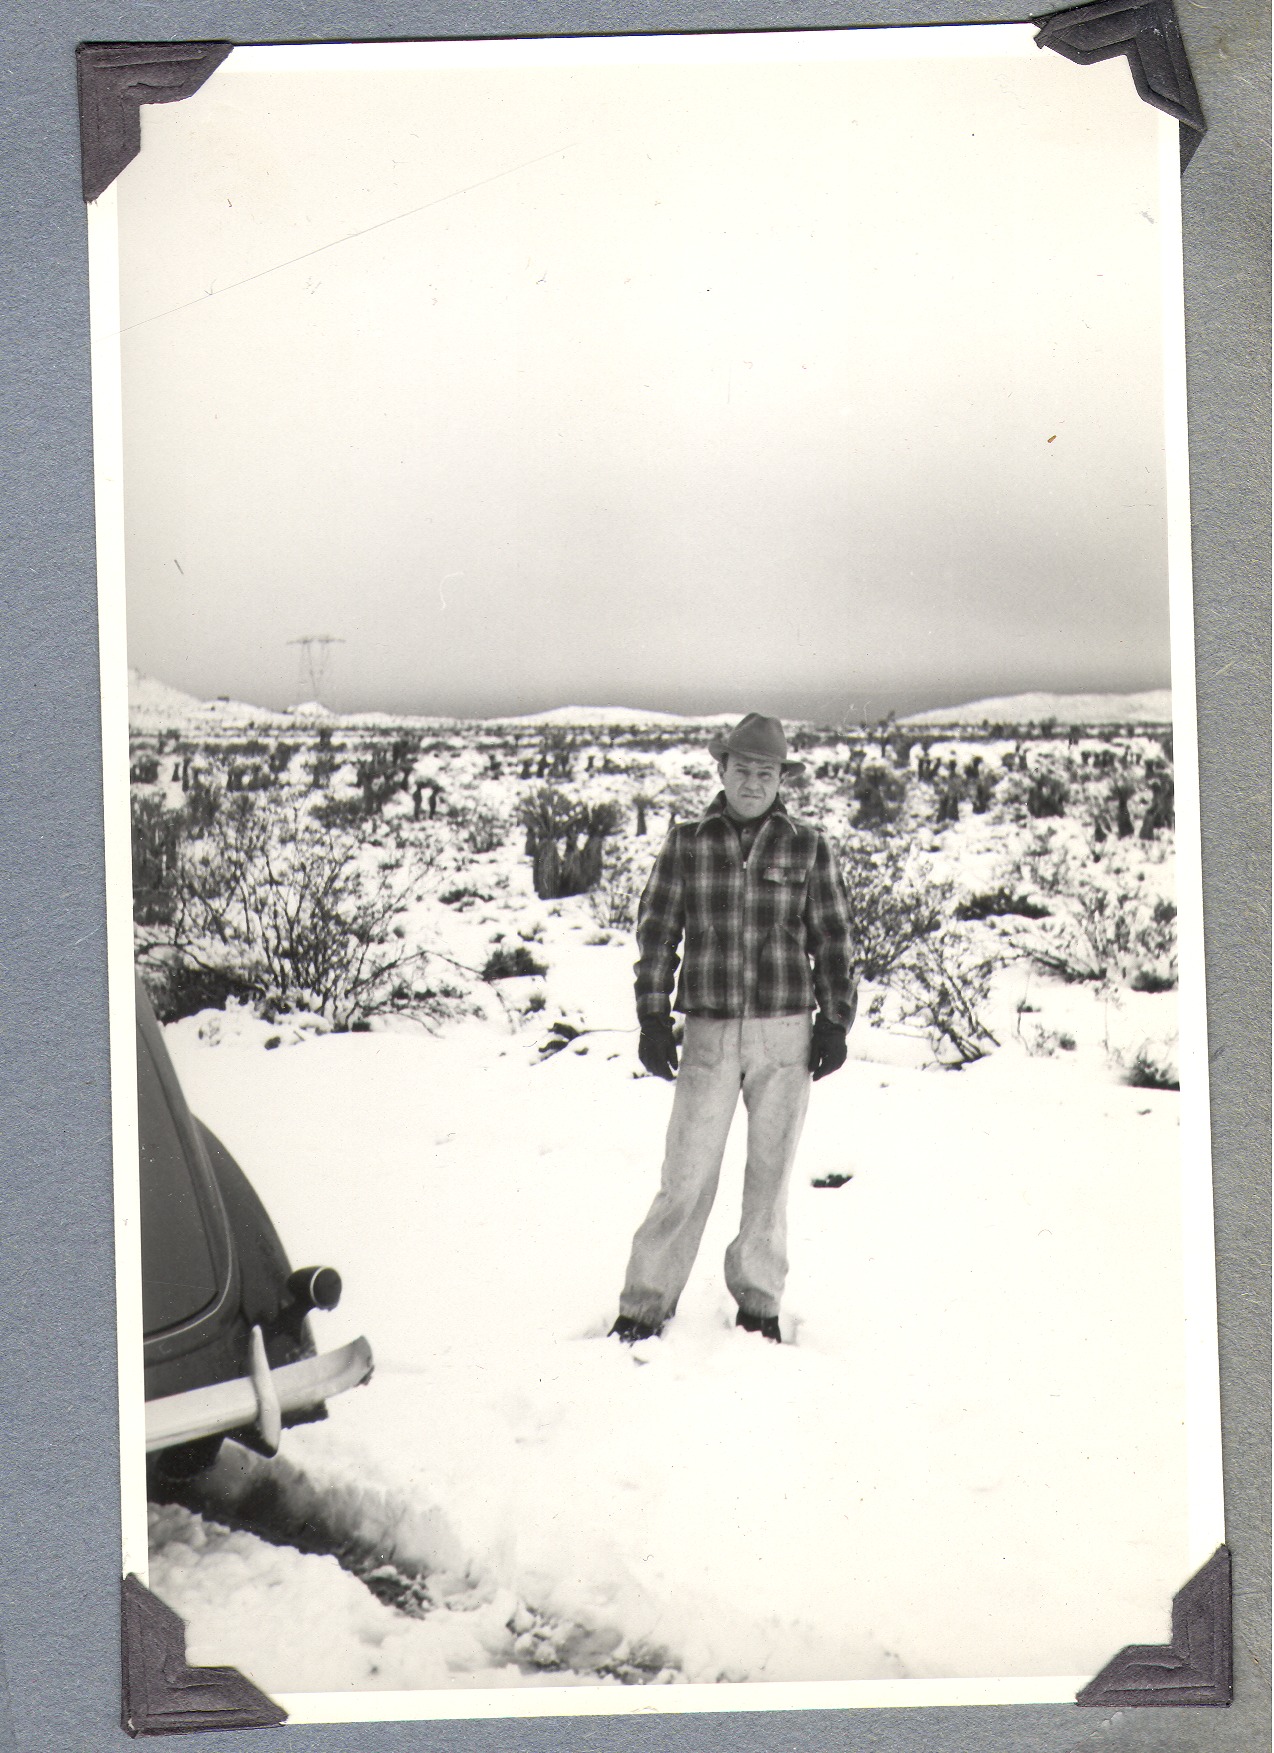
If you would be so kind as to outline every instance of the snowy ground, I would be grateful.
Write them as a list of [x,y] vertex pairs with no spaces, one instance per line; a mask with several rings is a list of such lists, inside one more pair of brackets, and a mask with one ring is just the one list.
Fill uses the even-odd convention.
[[[271,1691],[561,1684],[567,1679],[734,1681],[1091,1673],[1127,1641],[1159,1641],[1185,1565],[1181,1275],[1175,1093],[1128,1088],[1099,1067],[1110,1019],[1088,991],[1030,985],[1044,1019],[1079,1031],[1074,1053],[1032,1057],[1016,1042],[960,1074],[898,1063],[908,1044],[863,1028],[848,1068],[815,1089],[792,1201],[784,1348],[735,1332],[719,1264],[738,1207],[739,1133],[698,1268],[668,1336],[630,1353],[605,1338],[633,1229],[653,1192],[669,1091],[634,1072],[627,944],[589,945],[584,912],[565,909],[549,932],[554,1007],[588,1014],[598,1031],[541,1063],[535,1029],[472,1020],[437,1038],[419,1031],[320,1036],[267,1048],[280,1031],[247,1015],[206,1013],[169,1027],[168,1042],[192,1105],[248,1167],[295,1260],[335,1262],[347,1281],[342,1310],[319,1320],[322,1347],[365,1331],[378,1357],[373,1383],[332,1403],[329,1423],[292,1431],[273,1465],[230,1449],[206,1490],[207,1521],[173,1506],[154,1511],[151,1583],[187,1620],[192,1660],[234,1663]],[[313,1525],[348,1566],[218,1525]],[[1026,976],[1004,975],[1006,1012]]]

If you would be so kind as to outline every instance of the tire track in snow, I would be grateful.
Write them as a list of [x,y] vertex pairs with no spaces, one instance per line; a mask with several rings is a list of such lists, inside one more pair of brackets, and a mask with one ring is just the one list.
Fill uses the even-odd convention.
[[[440,1520],[435,1530],[436,1562],[409,1557],[400,1550],[396,1534],[410,1524],[418,1530],[421,1518],[416,1506],[382,1491],[363,1492],[318,1483],[287,1459],[265,1460],[228,1442],[215,1466],[188,1480],[166,1480],[152,1467],[147,1495],[155,1505],[175,1504],[207,1521],[308,1555],[332,1557],[388,1608],[420,1620],[438,1612],[465,1612],[491,1596],[491,1585],[473,1565],[464,1561],[452,1536]],[[529,1676],[556,1673],[578,1679],[636,1684],[673,1683],[685,1678],[664,1648],[630,1647],[615,1634],[556,1617],[519,1597],[506,1625],[510,1641],[504,1658]]]

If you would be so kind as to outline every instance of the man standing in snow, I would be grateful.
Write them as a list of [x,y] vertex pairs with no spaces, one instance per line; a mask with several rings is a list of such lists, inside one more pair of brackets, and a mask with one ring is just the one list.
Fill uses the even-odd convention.
[[[843,1066],[857,996],[845,896],[828,842],[821,832],[788,816],[778,792],[782,778],[802,771],[802,764],[788,760],[786,736],[779,720],[750,713],[726,736],[709,741],[723,787],[701,818],[672,826],[642,895],[637,928],[636,1000],[640,1027],[639,1057],[649,1073],[676,1082],[659,1193],[635,1235],[613,1336],[629,1344],[658,1335],[674,1312],[689,1274],[713,1203],[728,1130],[741,1092],[748,1116],[748,1143],[740,1231],[725,1255],[725,1281],[737,1305],[736,1325],[780,1342],[779,1307],[786,1274],[786,1199],[811,1083]],[[680,1075],[670,1009],[686,1016]],[[671,1003],[680,948],[680,978]]]

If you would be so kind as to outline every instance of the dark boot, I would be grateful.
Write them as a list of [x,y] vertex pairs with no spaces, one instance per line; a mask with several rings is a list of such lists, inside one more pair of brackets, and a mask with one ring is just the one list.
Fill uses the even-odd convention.
[[621,1314],[617,1318],[608,1336],[618,1338],[622,1343],[631,1345],[648,1339],[661,1337],[663,1323],[653,1325]]
[[736,1316],[736,1326],[746,1331],[759,1333],[768,1341],[775,1343],[782,1343],[778,1317],[758,1315],[740,1308]]

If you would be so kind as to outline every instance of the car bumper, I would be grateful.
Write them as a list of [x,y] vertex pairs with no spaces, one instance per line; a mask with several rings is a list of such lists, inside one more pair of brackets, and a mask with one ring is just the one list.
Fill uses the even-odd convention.
[[252,1430],[269,1453],[277,1449],[283,1422],[293,1413],[313,1410],[329,1398],[369,1380],[374,1364],[368,1340],[360,1337],[340,1349],[271,1369],[259,1328],[252,1329],[250,1375],[150,1401],[146,1406],[146,1447],[148,1454],[201,1438],[241,1430]]

